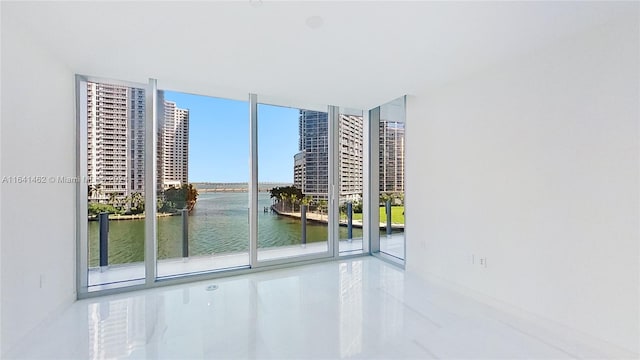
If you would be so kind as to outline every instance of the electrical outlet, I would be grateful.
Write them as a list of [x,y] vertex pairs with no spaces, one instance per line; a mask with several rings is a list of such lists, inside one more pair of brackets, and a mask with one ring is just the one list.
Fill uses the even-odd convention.
[[480,258],[480,266],[486,268],[487,268],[487,258]]

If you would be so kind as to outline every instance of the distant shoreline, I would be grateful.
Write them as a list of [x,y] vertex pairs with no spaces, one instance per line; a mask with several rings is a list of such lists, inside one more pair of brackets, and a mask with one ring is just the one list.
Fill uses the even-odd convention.
[[[232,193],[249,192],[249,183],[224,183],[202,182],[193,182],[193,184],[199,193],[221,192]],[[268,192],[275,187],[290,186],[293,184],[291,183],[276,183],[266,182],[264,183],[258,183],[258,192]]]
[[[145,219],[145,214],[127,215],[109,214],[109,220],[140,220]],[[177,216],[182,214],[180,213],[176,212],[178,213],[158,213],[157,212],[156,217],[162,217]],[[98,221],[98,216],[89,216],[88,219],[90,221]]]

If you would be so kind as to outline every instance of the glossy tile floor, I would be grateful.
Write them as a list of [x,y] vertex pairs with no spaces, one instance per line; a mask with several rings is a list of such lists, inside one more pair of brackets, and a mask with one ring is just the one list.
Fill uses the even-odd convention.
[[[11,356],[16,358],[101,359],[126,358],[208,358],[332,359],[341,358],[567,358],[602,357],[598,353],[584,345],[553,336],[529,324],[462,296],[416,278],[396,267],[373,257],[361,257],[350,259],[261,272],[239,276],[77,301],[46,326],[33,333],[33,339]],[[207,289],[215,284],[218,289]]]

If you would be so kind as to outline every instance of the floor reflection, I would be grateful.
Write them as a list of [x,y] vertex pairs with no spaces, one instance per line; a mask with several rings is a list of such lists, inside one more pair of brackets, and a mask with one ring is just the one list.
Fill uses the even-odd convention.
[[129,358],[150,359],[173,358],[271,358],[332,358],[572,358],[603,357],[588,344],[568,340],[564,334],[555,334],[423,280],[373,256],[294,267],[83,300],[76,302],[39,330],[6,357],[13,358],[100,359]]

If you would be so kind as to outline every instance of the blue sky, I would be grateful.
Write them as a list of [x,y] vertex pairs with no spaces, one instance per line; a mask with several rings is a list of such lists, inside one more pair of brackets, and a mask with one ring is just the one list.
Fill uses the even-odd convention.
[[[178,107],[189,109],[189,182],[247,182],[249,174],[249,133],[248,102],[165,91],[165,99],[176,102]],[[258,152],[259,182],[278,182],[291,183],[293,179],[293,158],[298,148],[298,122],[299,110],[290,108],[259,104],[258,109]]]

